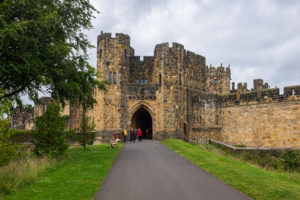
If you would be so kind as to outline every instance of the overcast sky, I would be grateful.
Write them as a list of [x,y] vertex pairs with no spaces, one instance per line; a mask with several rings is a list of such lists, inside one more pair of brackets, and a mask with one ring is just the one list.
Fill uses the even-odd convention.
[[[101,31],[114,33],[119,32],[129,34],[131,38],[131,45],[135,50],[135,55],[146,56],[152,55],[156,44],[164,42],[177,42],[183,44],[186,50],[192,51],[206,57],[207,65],[219,66],[221,62],[224,66],[231,65],[232,81],[236,82],[248,82],[248,90],[252,85],[253,78],[262,78],[273,87],[279,87],[300,84],[300,0],[294,0],[183,0],[95,0],[90,1],[100,12],[93,21],[94,29],[88,32],[89,38],[96,47],[97,36]],[[96,67],[96,49],[90,49],[90,63]]]

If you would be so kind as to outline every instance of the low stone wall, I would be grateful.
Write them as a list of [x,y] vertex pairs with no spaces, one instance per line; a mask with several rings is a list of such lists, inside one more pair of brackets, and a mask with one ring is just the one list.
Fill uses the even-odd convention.
[[284,153],[288,151],[293,151],[295,150],[300,152],[300,148],[263,148],[245,147],[236,147],[222,142],[211,139],[210,138],[210,142],[214,145],[228,151],[235,153],[249,152],[250,153],[259,154],[263,153],[264,154],[268,154],[273,156],[277,156],[277,157]]

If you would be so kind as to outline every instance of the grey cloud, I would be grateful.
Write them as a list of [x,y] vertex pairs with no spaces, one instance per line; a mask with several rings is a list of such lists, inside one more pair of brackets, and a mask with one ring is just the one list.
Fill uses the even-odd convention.
[[[233,82],[247,82],[251,87],[253,78],[262,78],[270,83],[272,87],[277,86],[300,84],[300,71],[299,62],[300,42],[299,38],[300,28],[300,2],[296,0],[283,1],[279,0],[254,0],[250,1],[238,0],[188,0],[184,1],[176,0],[168,0],[164,1],[154,0],[147,1],[131,0],[127,1],[123,0],[97,1],[91,1],[101,13],[97,15],[93,22],[95,29],[87,33],[90,39],[96,46],[96,38],[100,31],[111,32],[123,32],[131,35],[131,44],[136,51],[136,55],[152,55],[156,43],[177,41],[184,45],[186,49],[191,50],[206,57],[208,64],[218,65],[222,62],[225,65],[231,64]],[[96,65],[96,49],[91,49],[91,64]]]

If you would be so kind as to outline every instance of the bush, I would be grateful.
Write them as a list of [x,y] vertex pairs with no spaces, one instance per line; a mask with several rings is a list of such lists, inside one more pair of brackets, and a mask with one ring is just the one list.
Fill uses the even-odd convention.
[[29,130],[14,130],[14,134],[11,137],[11,141],[15,143],[21,143],[28,142],[32,142],[32,139],[33,131]]
[[35,130],[33,133],[33,142],[35,146],[34,149],[34,153],[39,156],[47,155],[54,156],[62,155],[68,147],[66,143],[66,137],[69,132],[65,132],[67,121],[67,116],[60,116],[60,111],[61,107],[58,101],[52,101],[48,107],[45,113],[41,116],[36,118],[35,123]]
[[[9,124],[10,108],[12,105],[11,101],[7,100],[1,100],[0,103],[0,166],[3,166],[7,164],[13,159],[19,156],[19,151],[21,147],[22,146],[14,144],[11,140],[11,138],[14,134],[13,130],[9,128]],[[2,95],[2,93],[0,89],[0,98]]]
[[13,134],[13,132],[10,128],[9,130],[9,121],[7,120],[0,120],[0,166],[7,165],[16,154],[17,152],[15,143],[14,145],[10,140],[10,138]]
[[280,158],[283,160],[284,169],[286,170],[293,171],[291,170],[296,170],[298,169],[299,171],[300,165],[300,152],[298,151],[288,151],[283,154],[282,154]]

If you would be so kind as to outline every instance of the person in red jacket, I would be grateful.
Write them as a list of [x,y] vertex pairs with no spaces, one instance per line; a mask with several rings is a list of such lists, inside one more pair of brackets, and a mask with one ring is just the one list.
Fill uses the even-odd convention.
[[138,136],[140,143],[142,140],[142,130],[140,128],[138,131]]

